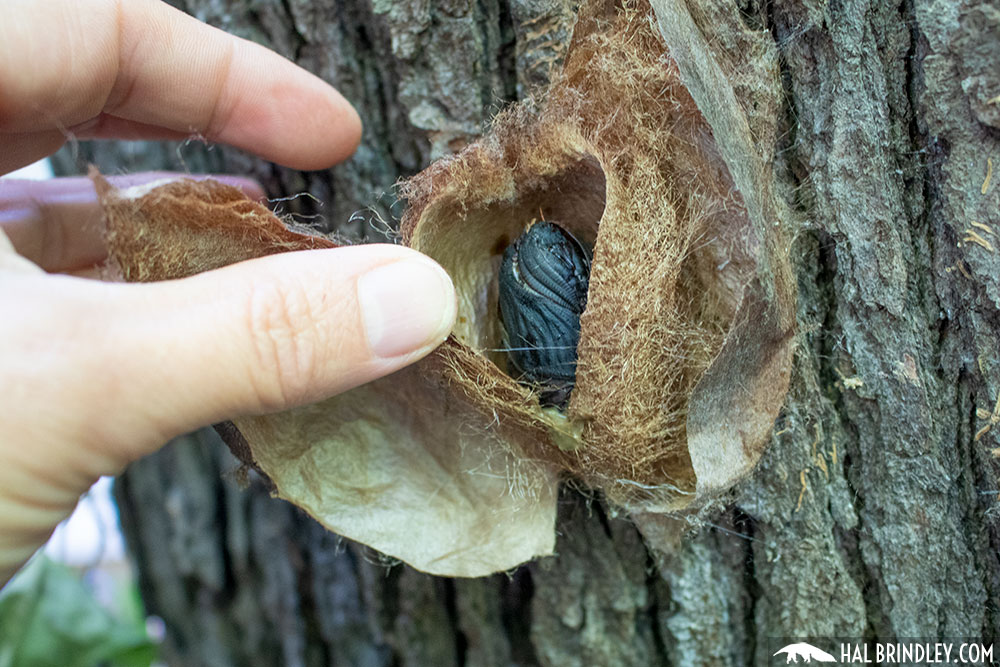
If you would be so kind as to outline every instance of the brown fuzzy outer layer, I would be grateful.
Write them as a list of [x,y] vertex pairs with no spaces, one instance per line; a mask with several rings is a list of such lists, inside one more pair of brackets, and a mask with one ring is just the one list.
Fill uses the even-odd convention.
[[131,283],[181,278],[253,258],[289,251],[337,247],[330,239],[313,234],[304,229],[296,230],[283,223],[263,204],[249,200],[240,189],[217,182],[179,179],[145,185],[119,192],[92,167],[90,175],[109,222],[106,241],[110,257],[118,261],[123,277]]

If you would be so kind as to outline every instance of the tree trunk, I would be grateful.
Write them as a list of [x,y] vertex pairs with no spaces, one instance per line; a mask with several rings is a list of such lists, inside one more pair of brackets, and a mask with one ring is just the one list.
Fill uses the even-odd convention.
[[[1000,213],[993,161],[1000,170],[1000,9],[974,0],[909,0],[889,4],[862,0],[708,0],[690,5],[704,38],[740,53],[733,23],[762,32],[778,53],[784,100],[777,179],[799,222],[791,252],[799,284],[799,339],[791,392],[759,469],[706,519],[676,519],[687,533],[675,554],[650,551],[632,523],[595,498],[566,489],[559,505],[557,556],[479,581],[429,577],[329,533],[294,508],[270,497],[257,479],[242,491],[235,479],[236,463],[208,430],[183,439],[130,468],[118,485],[124,528],[137,561],[147,608],[167,621],[166,659],[175,665],[630,665],[769,664],[773,637],[973,637],[1000,640],[998,459],[1000,442]],[[181,166],[254,174],[277,196],[312,193],[279,205],[325,228],[368,240],[400,211],[391,193],[395,181],[469,141],[504,104],[539,91],[567,46],[575,8],[562,0],[431,0],[182,0],[176,3],[203,20],[268,45],[333,83],[357,106],[366,125],[365,141],[354,160],[329,172],[303,173],[281,169],[223,147],[83,145],[83,156],[110,170]]]

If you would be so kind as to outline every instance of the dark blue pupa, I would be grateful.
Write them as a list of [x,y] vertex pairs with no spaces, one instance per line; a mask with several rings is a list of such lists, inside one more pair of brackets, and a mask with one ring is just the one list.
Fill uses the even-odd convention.
[[500,312],[503,323],[510,370],[519,380],[538,389],[542,404],[565,407],[575,381],[578,342],[580,334],[580,318],[586,306],[591,258],[589,250],[570,234],[553,222],[541,221],[533,224],[505,250],[498,278]]

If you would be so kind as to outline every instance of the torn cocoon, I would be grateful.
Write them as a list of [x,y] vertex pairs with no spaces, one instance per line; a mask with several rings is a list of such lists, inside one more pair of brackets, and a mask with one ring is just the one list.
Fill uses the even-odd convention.
[[[489,133],[459,154],[434,163],[403,186],[409,205],[401,224],[405,243],[431,256],[449,271],[459,296],[459,319],[452,337],[429,357],[399,373],[319,403],[273,415],[238,419],[228,442],[240,458],[270,478],[276,493],[303,508],[328,528],[435,575],[482,576],[554,551],[557,488],[561,477],[569,474],[602,491],[610,501],[634,513],[666,512],[699,505],[728,488],[756,465],[787,390],[792,348],[794,288],[775,268],[788,260],[773,254],[775,227],[753,222],[708,126],[680,79],[648,10],[593,3],[582,8],[567,60],[540,109],[517,105],[500,116]],[[108,216],[110,254],[128,280],[167,280],[270,253],[335,245],[329,239],[289,228],[265,208],[220,183],[181,180],[136,192],[118,192],[99,177],[94,178]],[[580,318],[574,388],[564,412],[543,405],[535,388],[517,382],[519,362],[504,352],[498,279],[504,252],[541,212],[593,250],[585,308]]]

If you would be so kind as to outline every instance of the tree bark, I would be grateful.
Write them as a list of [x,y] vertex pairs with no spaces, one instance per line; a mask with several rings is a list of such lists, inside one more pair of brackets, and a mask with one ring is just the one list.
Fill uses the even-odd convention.
[[[146,605],[167,622],[166,659],[175,665],[664,665],[769,664],[773,637],[976,637],[988,642],[1000,639],[999,487],[1000,423],[1000,194],[1000,9],[974,0],[708,1],[688,4],[704,37],[740,54],[733,22],[765,36],[777,53],[784,96],[777,180],[799,224],[791,251],[799,285],[799,340],[790,393],[761,466],[706,518],[668,519],[687,534],[672,555],[649,549],[632,523],[595,497],[566,489],[559,505],[557,556],[479,581],[428,577],[329,533],[294,508],[270,497],[259,479],[240,490],[234,461],[208,430],[182,439],[129,469],[117,486],[124,528],[137,562]],[[82,145],[78,151],[107,170],[177,167],[254,174],[275,197],[312,193],[280,205],[321,228],[371,240],[399,213],[392,184],[475,137],[502,105],[540,91],[568,44],[575,8],[562,0],[394,0],[183,0],[175,4],[214,25],[266,44],[334,84],[358,107],[367,128],[356,158],[328,172],[287,171],[223,147]]]

